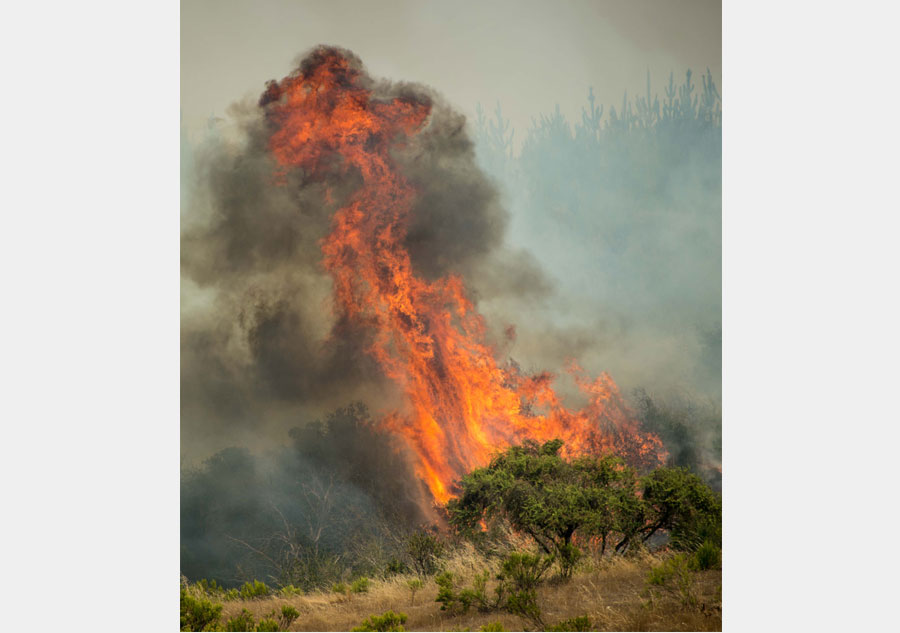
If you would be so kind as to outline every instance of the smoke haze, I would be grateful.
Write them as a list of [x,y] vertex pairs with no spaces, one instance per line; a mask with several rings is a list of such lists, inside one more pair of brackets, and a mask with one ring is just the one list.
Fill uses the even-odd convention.
[[[282,187],[273,184],[277,169],[268,153],[266,129],[261,110],[249,101],[231,108],[243,134],[239,141],[211,140],[194,157],[198,185],[183,218],[182,261],[185,301],[182,335],[182,372],[183,442],[186,455],[203,455],[218,438],[254,442],[265,436],[278,438],[301,417],[319,416],[336,407],[360,399],[378,410],[395,401],[397,394],[365,352],[368,333],[338,317],[331,302],[331,281],[322,268],[319,241],[328,233],[330,217],[343,199],[360,185],[351,177],[310,178],[298,171],[287,173]],[[510,215],[501,205],[497,189],[478,166],[464,117],[449,106],[435,91],[422,86],[381,82],[374,85],[378,98],[410,93],[433,103],[428,125],[394,156],[398,166],[418,192],[406,241],[417,274],[432,279],[455,272],[469,281],[474,297],[529,299],[549,294],[549,286],[533,257],[503,244]],[[323,205],[327,185],[334,202]],[[191,451],[199,443],[204,450]]]

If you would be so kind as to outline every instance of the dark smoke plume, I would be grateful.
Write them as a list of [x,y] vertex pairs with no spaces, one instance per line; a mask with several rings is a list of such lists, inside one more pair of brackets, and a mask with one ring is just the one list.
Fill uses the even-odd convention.
[[[284,184],[276,185],[276,168],[267,150],[268,135],[261,105],[244,103],[231,109],[241,131],[240,141],[208,143],[199,155],[200,188],[184,219],[182,270],[191,310],[184,315],[182,337],[182,389],[184,440],[189,452],[196,439],[203,445],[207,436],[246,430],[288,429],[304,412],[318,415],[356,399],[367,401],[376,409],[390,400],[393,390],[364,352],[367,334],[339,321],[330,304],[330,280],[320,268],[319,241],[328,233],[331,214],[359,184],[353,176],[327,176],[328,182],[295,172],[283,175]],[[465,119],[426,86],[370,80],[377,97],[387,99],[406,93],[434,104],[427,127],[394,157],[419,194],[406,244],[417,273],[429,279],[454,271],[468,280],[475,297],[541,296],[549,287],[528,255],[504,248],[503,239],[509,216],[499,203],[497,191],[477,166]],[[326,183],[335,197],[329,204],[323,197]],[[299,62],[308,65],[318,53],[315,49]],[[341,52],[360,66],[358,58],[349,51]]]
[[[320,240],[329,233],[331,215],[360,184],[355,175],[280,173],[267,148],[266,103],[274,97],[271,83],[259,101],[233,105],[230,113],[236,124],[237,138],[211,138],[195,156],[197,181],[182,219],[182,453],[190,464],[214,455],[199,468],[185,470],[182,489],[183,565],[187,574],[235,577],[226,560],[246,560],[252,539],[276,532],[284,513],[295,513],[288,523],[308,522],[299,493],[313,482],[336,482],[340,505],[370,517],[386,517],[409,526],[424,522],[423,493],[400,446],[373,427],[364,408],[344,408],[349,402],[364,401],[374,412],[397,405],[399,395],[365,351],[369,334],[340,318],[331,302],[331,281],[321,268]],[[478,167],[464,117],[426,86],[368,79],[378,100],[404,95],[433,104],[427,126],[395,155],[395,160],[418,194],[406,242],[416,273],[429,279],[455,272],[464,277],[475,299],[512,297],[538,302],[550,289],[531,257],[503,246],[508,214],[499,203],[498,191]],[[346,546],[345,533],[333,527],[330,547]],[[312,63],[326,49],[319,48],[299,60],[299,66]],[[361,68],[361,61],[350,51],[340,52]],[[265,460],[250,453],[231,446],[248,446]]]

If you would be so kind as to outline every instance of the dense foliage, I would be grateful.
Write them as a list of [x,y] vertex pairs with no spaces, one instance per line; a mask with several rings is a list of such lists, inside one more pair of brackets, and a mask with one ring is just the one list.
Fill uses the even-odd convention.
[[531,442],[511,447],[494,458],[489,465],[469,473],[460,482],[462,494],[447,504],[451,524],[464,533],[478,531],[483,521],[505,521],[515,530],[528,534],[542,550],[559,561],[562,575],[569,576],[580,555],[575,540],[596,538],[600,540],[602,556],[611,540],[615,540],[615,552],[624,552],[634,540],[646,541],[662,530],[667,531],[676,547],[695,550],[704,541],[720,535],[721,505],[719,497],[697,476],[682,468],[660,468],[641,478],[614,456],[597,458],[585,457],[567,461],[560,454],[562,441],[554,440],[541,445]]
[[643,504],[646,510],[646,525],[641,528],[645,541],[661,529],[669,532],[672,544],[676,549],[695,550],[706,540],[721,542],[721,500],[699,477],[684,468],[661,468],[650,473],[641,482]]
[[403,625],[407,619],[406,613],[398,613],[390,610],[381,615],[373,615],[365,619],[361,625],[353,629],[353,631],[371,632],[400,632],[404,631]]
[[[221,618],[223,605],[210,600],[209,595],[222,595],[216,587],[204,582],[191,587],[181,587],[180,631],[212,631],[240,632],[253,631],[286,631],[300,615],[297,609],[289,605],[282,605],[280,611],[274,610],[258,621],[248,609],[243,608],[239,614],[222,623]],[[236,595],[227,595],[227,599],[248,598]]]
[[[682,467],[662,467],[641,476],[615,456],[587,456],[569,459],[562,457],[563,442],[554,440],[541,444],[526,442],[496,455],[489,465],[472,471],[460,481],[460,494],[446,505],[446,515],[456,535],[418,529],[407,536],[398,550],[405,554],[404,568],[418,576],[406,579],[412,602],[429,575],[437,587],[436,601],[447,615],[462,615],[473,609],[483,613],[501,610],[520,617],[536,630],[589,630],[590,622],[585,615],[550,625],[540,604],[538,589],[549,577],[553,564],[560,566],[556,581],[568,581],[582,553],[577,545],[597,544],[594,561],[625,552],[632,546],[665,534],[676,553],[651,569],[647,579],[647,597],[671,595],[688,608],[697,608],[696,573],[721,567],[721,497],[695,474]],[[181,629],[198,631],[243,630],[284,630],[300,615],[292,606],[283,604],[280,616],[275,610],[258,621],[247,608],[223,624],[220,620],[222,605],[213,600],[251,601],[272,596],[274,592],[262,581],[247,582],[238,589],[227,589],[215,581],[200,580],[192,585],[185,582],[181,594]],[[507,533],[506,549],[496,562],[466,578],[447,567],[447,551],[466,547],[466,541],[477,544],[488,528]],[[355,631],[402,631],[406,616],[389,611],[366,619]],[[336,582],[331,589],[347,598],[370,591],[371,580],[361,575],[351,582]],[[529,536],[536,550],[515,550],[509,530]],[[302,591],[293,585],[285,585],[277,592],[286,597]],[[381,577],[390,575],[389,566]]]
[[180,631],[216,631],[223,607],[221,604],[215,603],[206,598],[192,595],[183,587],[180,594]]

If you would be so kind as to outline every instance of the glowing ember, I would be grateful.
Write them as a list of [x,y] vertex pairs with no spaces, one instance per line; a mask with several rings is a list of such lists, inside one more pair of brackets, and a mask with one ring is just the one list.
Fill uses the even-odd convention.
[[336,49],[319,48],[309,56],[302,67],[279,83],[271,82],[260,101],[272,126],[270,150],[284,169],[298,167],[311,176],[341,170],[360,174],[362,185],[334,216],[331,233],[322,242],[325,268],[333,278],[336,307],[348,319],[373,330],[373,343],[368,351],[406,394],[409,409],[386,416],[380,424],[405,438],[418,458],[417,471],[439,504],[452,497],[452,482],[473,468],[486,464],[495,451],[528,438],[539,442],[560,437],[568,454],[615,452],[637,466],[656,465],[665,455],[658,437],[643,432],[625,407],[615,383],[606,373],[592,381],[573,363],[568,369],[590,402],[578,412],[566,408],[553,388],[552,374],[523,375],[516,366],[500,364],[486,340],[484,320],[469,300],[461,278],[451,275],[430,282],[416,275],[404,245],[416,192],[393,163],[389,151],[426,126],[432,105],[426,98],[412,95],[386,100],[374,99],[365,73]]

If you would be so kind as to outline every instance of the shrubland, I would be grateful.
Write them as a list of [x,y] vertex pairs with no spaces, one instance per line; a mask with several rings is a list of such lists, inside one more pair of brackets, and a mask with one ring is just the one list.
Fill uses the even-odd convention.
[[373,631],[430,630],[715,630],[721,628],[721,500],[719,494],[686,468],[662,467],[642,476],[613,456],[565,459],[562,442],[555,440],[541,444],[527,442],[498,454],[486,467],[474,470],[460,480],[460,494],[444,508],[447,529],[421,528],[406,535],[393,557],[375,573],[344,579],[330,588],[314,587],[306,591],[293,584],[271,586],[256,580],[228,590],[215,580],[182,581],[181,596],[181,630],[350,630]]

